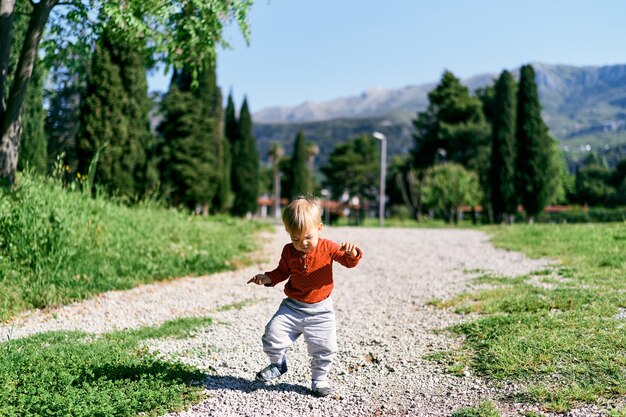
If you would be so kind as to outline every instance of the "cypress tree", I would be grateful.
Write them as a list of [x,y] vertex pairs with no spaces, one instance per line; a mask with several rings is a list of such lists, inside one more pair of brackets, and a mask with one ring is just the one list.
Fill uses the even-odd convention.
[[216,182],[216,190],[213,197],[212,207],[215,211],[223,212],[227,209],[230,199],[230,152],[224,130],[224,112],[222,106],[222,96],[221,91],[217,84],[216,68],[214,62],[207,60],[205,67],[199,78],[199,87],[197,90],[197,96],[203,106],[206,117],[212,121],[211,125],[206,127],[211,128],[208,138],[211,142],[214,170],[212,174]]
[[101,41],[97,43],[87,75],[87,84],[81,101],[80,120],[80,128],[76,141],[76,152],[78,160],[78,169],[80,173],[86,174],[91,160],[98,149],[106,143],[106,147],[100,156],[94,181],[102,185],[110,192],[117,192],[122,195],[132,196],[135,191],[134,173],[135,165],[129,163],[127,148],[125,150],[128,134],[128,119],[124,113],[128,99],[123,83],[119,67],[115,63],[112,56],[111,45],[105,33]]
[[79,163],[79,172],[86,174],[93,155],[103,144],[107,144],[99,159],[96,173],[95,182],[101,184],[111,193],[116,193],[129,198],[135,198],[144,194],[146,187],[154,187],[157,178],[149,178],[146,150],[154,145],[149,125],[149,115],[150,103],[147,95],[146,60],[142,48],[115,40],[107,29],[96,46],[87,78],[87,85],[81,105],[81,125],[76,144]]
[[[219,175],[216,165],[214,142],[215,120],[206,112],[209,106],[205,98],[206,82],[201,82],[197,90],[192,89],[190,73],[184,69],[175,71],[168,94],[163,101],[164,119],[158,128],[162,136],[160,168],[164,196],[175,206],[183,204],[193,210],[201,208],[206,215],[217,191]],[[200,74],[202,80],[207,74]]]
[[290,166],[290,174],[291,182],[290,197],[293,198],[299,195],[303,195],[307,194],[309,178],[310,175],[307,162],[308,158],[308,153],[307,144],[305,141],[304,134],[300,131],[296,136],[294,144],[294,148]]
[[516,134],[517,142],[517,159],[516,185],[517,191],[529,221],[533,222],[535,216],[540,213],[548,202],[550,192],[549,188],[552,154],[552,144],[548,129],[541,116],[541,108],[535,80],[535,72],[531,65],[521,66],[518,92]]
[[240,216],[255,212],[257,207],[258,192],[259,186],[259,155],[256,146],[256,141],[252,134],[252,121],[248,106],[247,99],[244,99],[240,112],[237,139],[233,145],[233,173],[232,182],[235,193],[235,201],[232,209],[233,213]]
[[224,113],[224,126],[225,146],[228,151],[224,162],[225,180],[225,185],[228,185],[228,199],[227,208],[232,209],[232,204],[234,196],[238,191],[234,180],[235,172],[234,174],[235,168],[233,165],[235,144],[238,138],[238,123],[235,112],[235,106],[231,91],[228,96],[227,103]]
[[150,130],[149,113],[151,105],[148,95],[148,89],[146,73],[147,69],[147,64],[144,52],[140,49],[132,47],[126,43],[118,43],[113,46],[114,53],[113,58],[119,68],[123,87],[127,97],[125,104],[124,113],[127,119],[128,132],[123,146],[126,151],[124,157],[124,162],[128,169],[128,174],[134,178],[134,190],[136,195],[143,195],[147,189],[155,189],[158,179],[155,171],[148,166],[147,155],[146,151],[154,146],[154,138]]
[[515,144],[516,122],[516,102],[515,79],[509,71],[503,71],[495,85],[495,94],[492,108],[492,145],[491,150],[490,183],[491,205],[496,223],[502,221],[504,215],[515,213],[517,206],[517,197],[515,189]]

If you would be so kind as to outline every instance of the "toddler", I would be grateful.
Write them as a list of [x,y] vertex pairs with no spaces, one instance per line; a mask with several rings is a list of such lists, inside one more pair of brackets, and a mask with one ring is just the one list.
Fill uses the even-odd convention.
[[267,324],[262,339],[264,352],[269,356],[270,365],[261,370],[256,376],[258,382],[268,382],[276,379],[287,371],[286,350],[299,336],[303,334],[311,360],[312,384],[311,388],[314,395],[324,397],[332,394],[333,390],[328,381],[327,376],[337,349],[335,315],[332,301],[330,297],[333,287],[332,262],[336,261],[349,268],[356,266],[362,256],[362,251],[351,242],[336,243],[319,237],[322,229],[320,199],[309,197],[298,197],[287,206],[282,217],[286,230],[291,238],[291,243],[284,246],[278,267],[272,271],[256,275],[247,282],[271,287],[287,279],[284,291],[287,296],[282,302],[278,310]]

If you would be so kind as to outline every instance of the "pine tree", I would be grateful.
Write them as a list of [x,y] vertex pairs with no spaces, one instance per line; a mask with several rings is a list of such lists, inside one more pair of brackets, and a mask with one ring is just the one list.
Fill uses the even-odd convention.
[[76,141],[76,152],[79,162],[78,167],[79,173],[86,174],[90,163],[97,150],[106,144],[106,147],[100,156],[94,181],[105,187],[109,192],[118,193],[125,196],[132,196],[136,190],[133,175],[135,168],[134,164],[129,164],[127,149],[125,147],[128,135],[128,125],[129,121],[124,112],[127,107],[128,98],[124,87],[119,67],[115,64],[112,52],[112,46],[105,34],[95,48],[87,75],[87,84],[81,101],[80,120],[80,128]]
[[[216,159],[214,144],[214,133],[216,129],[216,122],[208,112],[210,105],[206,100],[207,92],[206,73],[200,74],[201,82],[197,89],[192,89],[192,78],[190,72],[185,70],[177,70],[173,75],[170,89],[162,104],[165,117],[159,128],[162,138],[162,143],[159,150],[161,156],[160,167],[162,178],[163,193],[173,206],[184,205],[193,210],[200,208],[207,214],[217,191],[220,175]],[[209,70],[205,67],[202,72]]]
[[126,151],[125,162],[134,180],[134,190],[136,195],[143,195],[147,189],[154,189],[158,181],[156,174],[148,165],[148,161],[146,151],[154,146],[154,138],[150,130],[149,113],[151,105],[148,95],[148,89],[146,73],[147,65],[144,52],[135,48],[130,48],[127,43],[118,43],[113,46],[114,53],[112,57],[119,68],[123,87],[127,97],[124,114],[128,120],[127,124],[128,128],[127,135],[123,146]]
[[304,134],[300,131],[296,136],[294,144],[293,154],[291,159],[290,170],[290,178],[291,188],[289,193],[291,199],[300,195],[306,195],[307,193],[310,174],[307,162],[308,158],[307,144],[304,137]]
[[248,106],[247,99],[244,99],[240,112],[237,139],[233,145],[233,173],[232,182],[235,193],[235,201],[232,209],[233,213],[240,216],[255,212],[257,207],[258,192],[259,184],[259,155],[256,146],[256,141],[252,134],[252,121]]
[[[465,86],[449,71],[445,71],[440,82],[434,90],[429,93],[429,105],[426,111],[419,113],[413,123],[416,132],[414,134],[413,165],[416,170],[418,183],[423,181],[425,169],[437,163],[441,163],[450,161],[459,163],[469,170],[475,171],[478,175],[482,190],[488,189],[488,176],[490,141],[489,126],[485,119],[482,102],[479,98],[471,95],[469,89]],[[417,206],[421,206],[421,190],[416,195]]]
[[224,113],[224,126],[225,148],[229,152],[225,152],[224,169],[224,173],[225,185],[222,191],[227,193],[227,204],[225,208],[229,208],[232,212],[232,203],[237,191],[234,179],[235,173],[234,174],[235,168],[233,165],[235,144],[238,139],[238,131],[239,133],[238,123],[235,112],[235,106],[231,91],[228,96],[227,103]]
[[230,201],[230,152],[224,130],[224,112],[222,106],[222,96],[221,91],[217,84],[216,68],[214,63],[209,60],[205,63],[205,67],[199,78],[199,86],[195,93],[204,108],[204,112],[207,118],[213,121],[210,127],[211,128],[209,140],[211,141],[214,169],[213,175],[216,179],[216,190],[211,204],[214,211],[223,212],[227,209]]
[[490,199],[495,221],[498,222],[502,221],[504,215],[514,214],[518,204],[515,188],[515,144],[516,122],[516,102],[515,79],[509,71],[503,71],[495,85],[495,94],[492,109],[492,137],[490,177]]
[[541,116],[541,108],[535,80],[535,72],[531,65],[521,66],[518,92],[516,134],[517,142],[517,156],[516,189],[529,221],[532,222],[535,216],[541,212],[550,199],[550,191],[549,187],[552,156],[553,149],[552,142],[548,129]]
[[76,144],[79,163],[78,171],[85,175],[96,151],[105,144],[107,144],[100,156],[97,167],[95,182],[101,184],[110,192],[133,199],[144,194],[146,187],[154,187],[157,178],[149,178],[146,151],[152,146],[153,140],[149,126],[149,112],[150,104],[147,94],[146,67],[146,58],[141,49],[115,39],[109,31],[105,31],[95,49],[87,78],[87,85],[81,105],[81,125]]
[[429,93],[429,108],[424,112],[420,112],[413,122],[416,132],[414,136],[415,146],[413,151],[415,168],[424,169],[434,164],[441,150],[445,151],[445,159],[460,163],[469,169],[479,171],[485,167],[488,159],[489,147],[489,137],[488,126],[482,112],[482,103],[478,98],[471,95],[468,88],[461,84],[460,80],[449,71],[445,71],[440,82],[436,88]]

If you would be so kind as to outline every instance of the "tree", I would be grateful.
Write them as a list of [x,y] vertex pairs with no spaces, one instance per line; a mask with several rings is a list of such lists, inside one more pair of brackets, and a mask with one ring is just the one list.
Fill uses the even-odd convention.
[[614,174],[612,179],[612,183],[616,189],[617,194],[616,197],[616,203],[622,205],[626,204],[626,159],[621,159],[616,165]]
[[208,214],[212,202],[215,198],[222,176],[222,168],[219,162],[216,148],[222,136],[216,137],[220,124],[210,112],[214,104],[209,100],[215,92],[213,83],[207,80],[214,76],[203,74],[207,71],[214,72],[214,66],[207,64],[200,74],[200,86],[196,89],[192,89],[192,77],[189,71],[179,70],[174,72],[169,92],[163,102],[164,119],[158,128],[162,135],[160,170],[162,177],[163,193],[173,206],[183,204],[192,210],[201,209],[204,214]]
[[429,105],[426,111],[418,113],[417,117],[413,122],[415,132],[413,136],[415,145],[412,151],[414,167],[418,175],[418,182],[423,179],[424,170],[438,162],[450,161],[460,163],[468,169],[477,172],[483,189],[487,189],[490,142],[489,128],[482,111],[482,103],[479,98],[471,95],[468,89],[449,71],[445,71],[440,82],[434,90],[429,93]]
[[307,182],[307,194],[312,195],[314,192],[314,164],[316,156],[318,155],[320,151],[319,146],[313,143],[308,143],[306,148],[307,156],[307,171],[308,175]]
[[473,172],[467,170],[461,165],[456,163],[448,162],[443,164],[437,165],[429,169],[426,175],[424,191],[426,204],[441,210],[448,223],[457,222],[461,214],[461,206],[473,206],[478,204],[482,197],[477,175]]
[[252,134],[252,121],[248,106],[247,99],[244,98],[239,117],[237,139],[233,145],[233,176],[232,181],[235,192],[235,200],[232,210],[235,215],[241,216],[250,214],[255,212],[257,207],[259,180],[259,157],[256,145],[256,141]]
[[235,174],[235,167],[232,162],[234,158],[234,150],[235,144],[238,140],[239,130],[238,123],[236,115],[235,106],[231,91],[228,96],[227,103],[224,113],[224,127],[225,147],[229,150],[225,155],[224,165],[225,175],[225,188],[228,184],[228,199],[227,206],[232,212],[232,204],[237,193],[236,185],[233,181]]
[[148,170],[146,150],[151,148],[153,140],[148,117],[150,106],[146,76],[146,58],[140,47],[117,42],[110,34],[111,30],[106,30],[97,45],[87,75],[87,84],[81,101],[80,128],[76,141],[76,149],[79,173],[86,173],[95,153],[105,144],[107,144],[99,158],[95,181],[109,191],[133,199],[144,194],[146,186],[154,187],[157,178],[148,178]]
[[81,102],[79,132],[76,139],[76,152],[78,159],[78,171],[83,174],[87,173],[92,158],[101,147],[106,144],[106,150],[100,155],[97,172],[94,182],[103,186],[110,192],[115,192],[128,197],[133,196],[135,192],[135,182],[133,177],[135,166],[135,153],[138,149],[129,149],[128,134],[130,121],[126,116],[125,111],[128,107],[128,96],[123,84],[120,68],[115,62],[114,47],[110,38],[105,35],[96,46],[87,75],[87,84]]
[[191,68],[192,74],[197,74],[207,56],[214,60],[216,44],[222,43],[224,24],[232,20],[237,21],[246,39],[248,35],[247,14],[252,2],[245,0],[219,0],[208,2],[198,2],[151,0],[130,0],[122,3],[98,2],[88,5],[78,0],[63,2],[59,0],[44,0],[32,2],[26,31],[17,42],[22,43],[18,63],[14,69],[11,86],[7,94],[9,60],[12,40],[16,38],[17,33],[13,24],[19,0],[1,0],[0,5],[0,126],[0,180],[10,185],[14,183],[19,153],[19,144],[22,128],[20,117],[44,30],[50,19],[52,23],[47,32],[45,60],[48,66],[61,62],[72,63],[66,58],[77,52],[91,51],[94,40],[99,38],[104,28],[113,21],[116,36],[123,40],[150,46],[148,52],[155,62],[163,62],[169,67],[180,68],[184,66]]
[[309,171],[308,158],[308,147],[302,132],[299,132],[296,136],[294,144],[293,154],[291,159],[290,170],[290,175],[291,187],[289,193],[290,199],[300,195],[305,195],[308,193],[309,185],[309,179],[311,175]]
[[284,155],[284,149],[282,145],[276,143],[272,143],[268,152],[268,157],[272,165],[273,188],[272,186],[273,194],[274,204],[273,208],[275,218],[280,218],[280,201],[281,197],[280,184],[280,163]]
[[147,94],[146,57],[141,48],[115,39],[111,34],[111,29],[106,29],[96,47],[88,73],[86,87],[82,98],[80,115],[81,125],[76,141],[79,173],[86,173],[95,153],[103,144],[107,144],[100,156],[95,181],[111,192],[133,199],[144,195],[147,189],[155,189],[158,181],[156,171],[149,166],[147,152],[154,147],[154,140],[150,131],[149,120],[150,101]]
[[495,85],[495,94],[492,109],[492,137],[490,175],[490,199],[494,220],[499,223],[506,217],[508,223],[510,218],[516,211],[518,202],[515,187],[515,162],[516,102],[515,80],[509,71],[503,71]]
[[377,140],[368,135],[363,135],[339,145],[335,146],[326,165],[320,169],[326,177],[326,183],[332,190],[333,198],[338,198],[344,191],[348,191],[352,196],[357,196],[361,199],[373,201],[378,197],[380,178],[380,152]]
[[595,163],[581,167],[577,172],[575,178],[575,188],[576,198],[579,203],[592,206],[612,205],[617,196],[617,190],[611,183],[613,178],[614,172],[606,167]]
[[216,86],[215,96],[213,100],[212,107],[215,129],[214,133],[216,142],[215,147],[218,158],[219,181],[218,188],[214,199],[213,206],[217,212],[224,213],[230,209],[232,199],[231,182],[231,157],[230,144],[225,134],[224,129],[225,125],[224,118],[224,110],[222,106],[222,96],[221,89]]
[[147,153],[155,146],[155,139],[150,129],[149,113],[151,108],[151,102],[148,96],[148,88],[146,72],[148,68],[144,45],[134,47],[126,42],[115,44],[113,57],[115,63],[119,68],[122,83],[127,99],[125,103],[124,114],[128,121],[127,123],[128,129],[124,147],[128,155],[125,156],[128,173],[134,180],[134,196],[143,196],[146,192],[155,190],[158,183],[158,173],[150,164]]
[[553,156],[553,140],[549,134],[548,129],[541,116],[541,107],[535,81],[535,73],[532,65],[523,65],[520,71],[520,79],[518,91],[516,132],[517,144],[516,181],[516,189],[529,221],[533,222],[535,216],[540,213],[550,200],[550,176],[554,171],[552,166]]
[[[25,128],[20,146],[20,155],[17,169],[22,170],[28,168],[43,173],[47,168],[47,146],[44,128],[45,115],[43,105],[43,91],[45,76],[45,72],[41,59],[37,58],[33,67],[32,82],[32,87],[27,93],[22,114],[22,124]],[[16,12],[13,24],[13,30],[17,42],[12,43],[9,58],[7,80],[4,93],[5,97],[8,92],[6,87],[11,83],[13,73],[18,64],[21,41],[27,29],[28,22],[27,17],[31,6],[30,2],[21,1],[16,4]]]
[[204,116],[207,121],[212,121],[207,126],[206,138],[210,143],[213,171],[210,175],[216,182],[216,190],[213,197],[211,205],[213,210],[217,212],[223,212],[228,208],[231,199],[230,194],[230,152],[227,138],[225,136],[224,112],[222,106],[222,96],[221,91],[217,84],[216,66],[213,61],[208,59],[200,75],[198,90],[193,90],[199,101],[199,105],[203,110]]

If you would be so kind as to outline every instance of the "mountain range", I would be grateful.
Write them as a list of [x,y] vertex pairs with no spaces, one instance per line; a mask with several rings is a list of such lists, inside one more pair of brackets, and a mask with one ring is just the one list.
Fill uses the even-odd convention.
[[[297,132],[302,131],[308,140],[317,144],[321,150],[316,165],[322,166],[335,145],[364,133],[371,133],[377,130],[387,134],[390,155],[405,153],[413,146],[411,120],[428,107],[428,93],[435,88],[438,81],[395,89],[372,88],[356,96],[339,98],[325,102],[305,102],[295,107],[272,107],[261,109],[253,114],[254,132],[263,159],[272,142],[282,143],[289,154]],[[626,156],[626,65],[588,66],[582,67],[533,63],[544,119],[569,159],[579,159],[591,150],[605,156],[610,163]],[[499,74],[486,72],[461,81],[472,91],[492,84]],[[518,74],[519,69],[512,69],[513,74]]]

